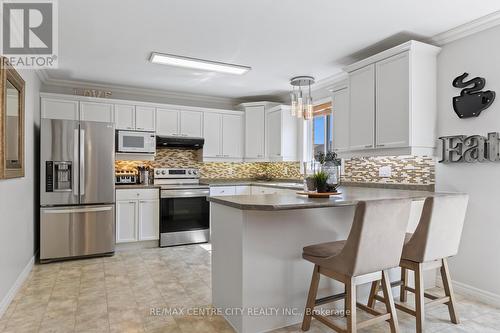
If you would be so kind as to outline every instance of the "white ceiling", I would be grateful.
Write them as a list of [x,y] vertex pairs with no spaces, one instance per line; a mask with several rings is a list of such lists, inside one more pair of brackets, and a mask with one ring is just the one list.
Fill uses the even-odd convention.
[[[366,55],[408,40],[410,37],[424,39],[500,9],[500,0],[471,1],[467,0],[377,0],[196,0],[60,0],[59,5],[59,69],[48,71],[49,78],[72,80],[236,98],[254,96],[271,96],[281,94],[289,89],[288,79],[296,75],[313,75],[319,80],[337,73],[345,65]],[[173,68],[149,63],[148,59],[151,51],[167,53],[250,66],[253,70],[242,76],[210,73],[194,70]]]

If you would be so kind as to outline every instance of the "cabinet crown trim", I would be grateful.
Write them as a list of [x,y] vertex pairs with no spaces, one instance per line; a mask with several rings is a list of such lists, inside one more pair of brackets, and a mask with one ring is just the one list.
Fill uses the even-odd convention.
[[413,40],[409,41],[386,50],[352,64],[343,68],[343,70],[349,73],[369,65],[380,61],[398,54],[403,52],[417,50],[420,52],[425,52],[432,53],[436,55],[441,51],[441,48],[433,45],[428,44]]

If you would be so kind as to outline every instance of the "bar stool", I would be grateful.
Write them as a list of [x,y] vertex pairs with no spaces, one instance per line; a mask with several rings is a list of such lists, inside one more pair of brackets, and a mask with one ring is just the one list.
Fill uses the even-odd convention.
[[[303,248],[303,258],[315,264],[304,314],[302,330],[307,331],[310,327],[312,317],[338,332],[346,332],[350,333],[383,321],[388,321],[392,332],[399,332],[398,323],[387,270],[398,266],[403,245],[410,213],[411,201],[404,199],[390,200],[361,201],[356,205],[353,223],[347,240],[311,245]],[[385,297],[386,313],[382,313],[356,301],[356,286],[362,284],[381,280]],[[319,314],[313,309],[317,306],[336,301],[345,299],[345,312],[347,316],[347,328],[342,327],[325,316]],[[345,293],[316,299],[321,274],[345,284]],[[356,322],[356,307],[376,316],[360,323]]]
[[[396,308],[416,317],[416,332],[420,333],[424,331],[425,312],[424,308],[445,303],[448,307],[451,323],[458,324],[459,320],[456,310],[456,303],[447,262],[447,258],[457,254],[463,227],[468,200],[468,195],[455,195],[448,196],[430,197],[426,198],[418,226],[413,234],[407,234],[400,264],[401,270],[401,280],[391,283],[392,287],[400,286],[400,302],[406,302],[408,290],[415,294],[415,310],[401,303],[396,303]],[[423,277],[423,271],[440,268],[445,296],[441,297],[425,292]],[[367,306],[374,309],[376,299],[385,302],[385,297],[378,296],[378,282],[373,282]],[[415,279],[415,288],[408,287],[408,270],[414,271]],[[425,304],[425,298],[431,299]]]

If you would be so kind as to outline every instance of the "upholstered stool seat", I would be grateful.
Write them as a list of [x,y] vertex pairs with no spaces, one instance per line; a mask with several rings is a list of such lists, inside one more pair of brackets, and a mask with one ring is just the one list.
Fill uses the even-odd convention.
[[[353,223],[347,240],[308,245],[303,248],[303,258],[314,264],[314,269],[304,314],[302,329],[307,331],[310,327],[312,317],[338,332],[352,333],[372,325],[388,321],[392,333],[399,332],[397,318],[388,275],[388,270],[399,265],[402,250],[412,201],[405,199],[400,200],[377,200],[360,202],[356,205]],[[385,298],[386,312],[380,312],[356,301],[356,286],[373,281],[381,281]],[[347,321],[344,327],[314,310],[315,307],[344,299],[344,308]],[[344,284],[345,288],[343,293],[316,299],[321,274]],[[366,311],[376,317],[360,322],[356,321],[356,308]]]
[[307,246],[303,248],[303,255],[304,259],[309,260],[309,261],[314,260],[314,257],[323,258],[335,256],[339,254],[345,246],[346,240],[340,240],[342,241],[329,242],[312,245]]

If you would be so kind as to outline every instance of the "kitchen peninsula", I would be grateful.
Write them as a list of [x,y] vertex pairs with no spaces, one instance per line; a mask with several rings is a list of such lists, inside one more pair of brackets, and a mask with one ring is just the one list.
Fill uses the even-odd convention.
[[[250,196],[246,195],[217,197],[208,197],[211,205],[212,279],[212,297],[214,307],[222,309],[226,318],[237,332],[262,332],[291,325],[301,321],[311,276],[312,265],[301,258],[302,248],[307,245],[346,239],[351,226],[356,202],[364,200],[408,198],[413,200],[412,209],[408,231],[414,231],[420,215],[424,198],[433,195],[446,195],[440,193],[421,191],[396,190],[360,187],[340,187],[341,195],[325,199],[314,199],[292,194],[281,195],[277,194]],[[322,297],[343,291],[343,285],[329,281],[321,280],[318,296]],[[359,300],[367,296],[369,285],[359,290]],[[264,315],[261,313],[271,311],[273,315]],[[395,268],[393,279],[398,276]],[[241,313],[232,309],[244,309]],[[231,308],[231,313],[225,311]]]

